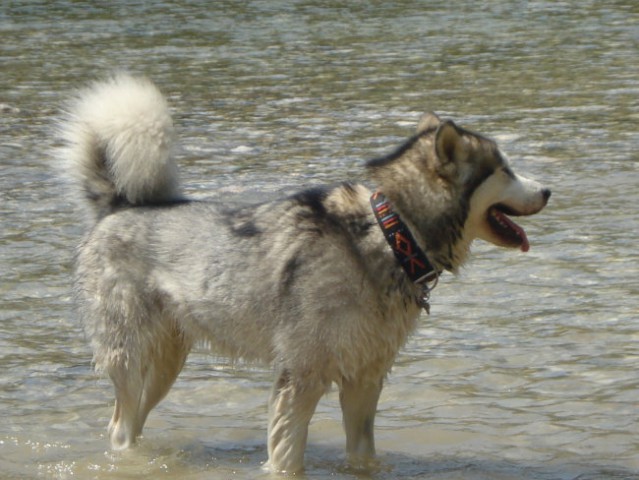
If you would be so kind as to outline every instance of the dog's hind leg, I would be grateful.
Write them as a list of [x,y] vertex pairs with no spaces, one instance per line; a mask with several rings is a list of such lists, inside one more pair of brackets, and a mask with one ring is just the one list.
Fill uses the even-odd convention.
[[108,372],[114,384],[116,400],[113,416],[109,424],[109,432],[112,448],[116,450],[125,449],[134,444],[137,437],[141,435],[144,424],[149,413],[166,395],[180,372],[183,366],[190,349],[190,344],[176,327],[169,332],[165,332],[153,339],[153,343],[140,358],[130,358],[127,364],[119,363],[109,367]]
[[374,432],[374,422],[378,401],[383,385],[383,379],[365,381],[351,381],[344,379],[340,386],[340,400],[343,416],[343,420],[346,436],[346,449],[350,462],[359,463],[372,459],[375,455]]
[[282,369],[279,373],[272,392],[269,403],[268,450],[269,457],[268,468],[277,472],[285,472],[290,474],[300,472],[303,468],[304,451],[306,446],[308,431],[308,425],[319,400],[326,390],[326,386],[319,381],[311,381],[307,378],[295,378],[288,369]]

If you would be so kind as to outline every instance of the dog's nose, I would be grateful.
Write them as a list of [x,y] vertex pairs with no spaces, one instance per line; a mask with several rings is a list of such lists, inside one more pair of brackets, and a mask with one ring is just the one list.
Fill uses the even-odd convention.
[[547,202],[551,195],[551,190],[546,188],[544,188],[541,193],[542,193],[543,197],[544,197],[544,201]]

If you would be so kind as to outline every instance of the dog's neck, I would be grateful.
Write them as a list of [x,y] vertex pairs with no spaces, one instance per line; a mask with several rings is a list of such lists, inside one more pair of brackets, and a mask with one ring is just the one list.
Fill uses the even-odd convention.
[[[447,207],[448,201],[439,201],[450,192],[440,192],[414,190],[409,187],[402,189],[397,189],[395,184],[388,187],[382,185],[379,190],[383,192],[389,200],[391,204],[416,239],[417,244],[427,253],[429,261],[439,271],[449,271],[456,274],[458,270],[467,260],[472,239],[464,234],[468,208],[467,202],[462,199],[454,208]],[[414,196],[411,191],[418,191],[420,195]]]
[[429,288],[429,282],[436,282],[443,270],[435,268],[424,251],[420,247],[413,236],[409,228],[402,220],[399,214],[394,211],[390,203],[382,193],[377,191],[370,198],[371,205],[379,226],[391,248],[398,262],[412,282],[422,287],[423,295],[418,302],[429,312],[428,297],[434,285]]

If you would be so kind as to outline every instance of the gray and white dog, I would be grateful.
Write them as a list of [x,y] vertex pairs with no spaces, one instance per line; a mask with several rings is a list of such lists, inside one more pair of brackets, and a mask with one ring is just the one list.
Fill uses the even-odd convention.
[[545,206],[551,191],[514,173],[494,142],[429,113],[421,119],[416,133],[390,155],[365,164],[378,189],[375,194],[361,184],[345,183],[331,187],[310,189],[276,201],[238,208],[187,199],[181,193],[172,152],[173,127],[165,99],[149,80],[119,75],[85,89],[71,104],[62,128],[66,143],[65,153],[78,190],[88,205],[91,223],[77,251],[75,291],[84,325],[93,345],[96,368],[107,373],[115,386],[115,409],[108,428],[113,449],[125,449],[135,442],[151,409],[167,394],[194,344],[203,341],[221,354],[250,361],[268,362],[275,367],[275,380],[269,402],[268,465],[274,471],[296,472],[302,470],[309,422],[320,398],[334,382],[339,387],[347,452],[353,462],[365,462],[375,456],[373,423],[382,386],[398,352],[414,328],[433,282],[442,271],[456,272],[468,256],[470,245],[476,237],[500,246],[529,249],[525,231],[508,217],[535,214]]

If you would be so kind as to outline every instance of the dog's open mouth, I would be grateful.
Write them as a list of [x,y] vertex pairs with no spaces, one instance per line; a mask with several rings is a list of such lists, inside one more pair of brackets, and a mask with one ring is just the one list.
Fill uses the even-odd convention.
[[527,252],[530,246],[524,229],[511,220],[507,215],[518,216],[521,214],[502,204],[498,204],[491,207],[488,211],[488,223],[496,236],[501,239],[505,246],[519,247],[522,252]]

